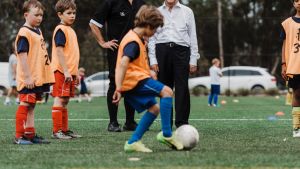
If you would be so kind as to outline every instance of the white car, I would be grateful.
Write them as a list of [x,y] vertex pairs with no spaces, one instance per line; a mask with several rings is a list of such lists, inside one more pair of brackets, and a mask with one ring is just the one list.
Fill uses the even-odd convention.
[[[277,87],[276,84],[276,78],[268,73],[266,69],[264,68],[259,67],[243,66],[229,66],[231,67],[226,67],[222,69],[223,76],[221,77],[220,84],[221,88],[221,92],[226,92],[224,91],[228,89],[231,91],[235,91],[239,89],[247,89],[253,92],[261,92],[264,90],[272,89]],[[192,90],[195,88],[210,89],[210,77],[208,76],[203,77],[190,78],[189,81],[189,89]]]
[[0,80],[1,78],[0,83],[0,96],[3,96],[10,87],[8,77],[8,71],[9,63],[7,62],[0,62]]
[[[109,72],[108,71],[104,71],[102,72],[98,72],[89,76],[86,79],[85,77],[85,81],[88,91],[90,92],[91,96],[106,96],[107,94],[108,89],[109,85],[109,81],[108,76]],[[78,89],[80,89],[80,86],[78,86]]]

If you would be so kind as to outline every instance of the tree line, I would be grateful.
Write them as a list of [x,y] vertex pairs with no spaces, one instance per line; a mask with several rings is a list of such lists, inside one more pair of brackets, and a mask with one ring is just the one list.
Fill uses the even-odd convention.
[[[279,75],[280,70],[280,66],[276,65],[281,56],[281,43],[279,38],[280,32],[280,23],[289,16],[292,8],[292,3],[287,0],[282,1],[266,0],[221,0],[222,4],[222,24],[224,55],[224,66],[238,65],[261,66],[269,69],[270,71],[274,69],[275,75]],[[199,50],[201,57],[198,63],[199,67],[198,75],[206,75],[211,59],[219,56],[218,27],[218,13],[217,0],[183,0],[182,2],[191,8],[194,12],[196,22]],[[97,10],[103,0],[77,0],[77,18],[73,27],[77,33],[79,41],[81,57],[80,65],[86,68],[88,74],[108,69],[105,54],[106,52],[99,47],[93,37],[89,28],[89,21]],[[22,11],[22,5],[25,0],[0,0],[0,28],[1,32],[0,39],[0,61],[8,61],[11,45],[16,35],[18,30],[24,23]],[[45,39],[49,45],[49,52],[51,52],[52,36],[52,32],[59,21],[54,10],[55,1],[41,0],[46,8],[44,16],[44,20],[41,26]],[[164,0],[146,0],[147,3],[157,6],[161,5]]]

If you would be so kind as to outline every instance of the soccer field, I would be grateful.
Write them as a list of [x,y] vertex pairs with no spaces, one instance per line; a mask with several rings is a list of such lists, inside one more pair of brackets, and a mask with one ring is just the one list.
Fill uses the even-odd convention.
[[[200,136],[200,143],[191,151],[174,151],[156,141],[155,137],[160,130],[160,121],[157,120],[143,138],[143,143],[155,152],[149,154],[139,153],[124,153],[123,148],[124,143],[130,136],[132,132],[111,133],[106,130],[109,121],[106,106],[106,98],[95,98],[91,104],[86,102],[80,103],[71,102],[69,108],[70,128],[83,136],[83,138],[66,141],[54,140],[50,138],[52,125],[51,114],[51,102],[46,105],[37,105],[35,113],[35,123],[37,133],[49,139],[52,143],[48,145],[40,145],[22,146],[12,144],[15,127],[14,121],[16,106],[4,106],[0,103],[0,168],[7,169],[27,168],[26,169],[45,168],[71,168],[82,169],[89,168],[93,169],[112,168],[164,168],[168,169],[219,168],[296,168],[300,166],[299,156],[300,152],[300,139],[292,138],[291,106],[284,106],[284,98],[264,97],[253,97],[222,97],[221,100],[226,100],[227,104],[217,108],[207,106],[206,97],[192,97],[190,123],[198,129]],[[124,110],[122,104],[119,111],[120,123],[124,124]],[[267,117],[274,115],[279,111],[283,111],[285,115],[276,119]],[[238,99],[238,103],[232,101]],[[138,115],[138,119],[142,116]]]

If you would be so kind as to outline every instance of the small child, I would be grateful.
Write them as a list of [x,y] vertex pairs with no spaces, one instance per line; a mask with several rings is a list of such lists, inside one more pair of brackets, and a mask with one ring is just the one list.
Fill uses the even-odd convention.
[[49,90],[49,84],[54,82],[54,77],[50,67],[50,60],[45,46],[45,42],[41,30],[38,28],[43,20],[44,7],[38,0],[29,0],[24,2],[23,9],[26,22],[20,29],[16,38],[17,60],[17,89],[19,93],[20,103],[16,112],[16,131],[14,143],[22,145],[37,144],[47,144],[51,142],[35,134],[34,119],[34,109],[37,101],[41,100],[42,92]]
[[11,96],[15,96],[15,104],[19,104],[18,94],[16,86],[16,78],[17,60],[15,48],[15,44],[14,43],[12,44],[11,55],[9,57],[9,64],[8,75],[8,79],[10,87],[8,90],[8,92],[5,100],[4,105],[11,105]]
[[293,137],[300,138],[300,28],[299,30],[300,24],[300,0],[293,0],[293,5],[296,10],[296,14],[293,16],[286,19],[282,24],[281,40],[283,41],[282,50],[282,73],[281,71],[282,76],[288,83],[288,87],[293,89],[292,113],[293,121]]
[[60,24],[56,27],[53,34],[52,57],[53,67],[55,78],[55,83],[53,86],[53,90],[52,94],[54,98],[54,101],[52,109],[53,131],[52,138],[59,139],[65,139],[78,138],[82,136],[74,133],[73,131],[69,130],[68,123],[68,111],[67,107],[70,97],[74,97],[75,93],[75,87],[78,83],[78,78],[77,80],[78,72],[79,58],[80,56],[78,43],[76,34],[71,26],[74,22],[76,17],[76,5],[74,0],[59,0],[56,4],[55,9],[60,20]]
[[[163,26],[163,17],[159,11],[153,6],[145,6],[147,5],[141,7],[136,16],[135,21],[135,28],[129,31],[122,40],[119,47],[117,61],[115,82],[116,80],[116,89],[113,96],[113,103],[118,104],[121,98],[121,92],[124,97],[124,101],[127,102],[139,112],[147,111],[140,121],[131,138],[125,143],[124,148],[125,152],[152,152],[152,150],[148,148],[140,141],[144,133],[146,132],[161,111],[162,132],[157,135],[157,140],[177,150],[183,149],[183,145],[179,142],[176,139],[172,134],[171,124],[170,122],[172,107],[172,100],[173,94],[172,89],[157,81],[155,72],[151,71],[149,66],[147,52],[145,45],[144,39],[153,35],[158,27]],[[155,99],[156,96],[161,96],[160,107],[157,103]]]
[[88,93],[87,87],[85,82],[84,80],[85,74],[85,70],[82,66],[80,69],[79,67],[79,71],[80,87],[80,92],[78,100],[78,102],[81,102],[83,98],[87,98],[88,102],[91,102],[92,99]]
[[[211,92],[208,98],[208,105],[210,106],[217,107],[218,103],[218,96],[220,93],[220,78],[222,77],[222,73],[220,67],[220,60],[218,58],[214,58],[212,61],[212,64],[214,64],[210,67],[209,72],[211,83]],[[213,100],[213,104],[212,102]]]

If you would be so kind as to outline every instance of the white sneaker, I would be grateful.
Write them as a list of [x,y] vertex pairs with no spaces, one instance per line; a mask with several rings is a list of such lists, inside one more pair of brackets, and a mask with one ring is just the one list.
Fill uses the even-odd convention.
[[53,139],[64,139],[62,140],[72,139],[72,137],[70,136],[65,135],[61,130],[56,133],[53,133],[52,136]]
[[296,129],[298,130],[294,130],[293,133],[293,137],[296,138],[300,138],[300,129]]

